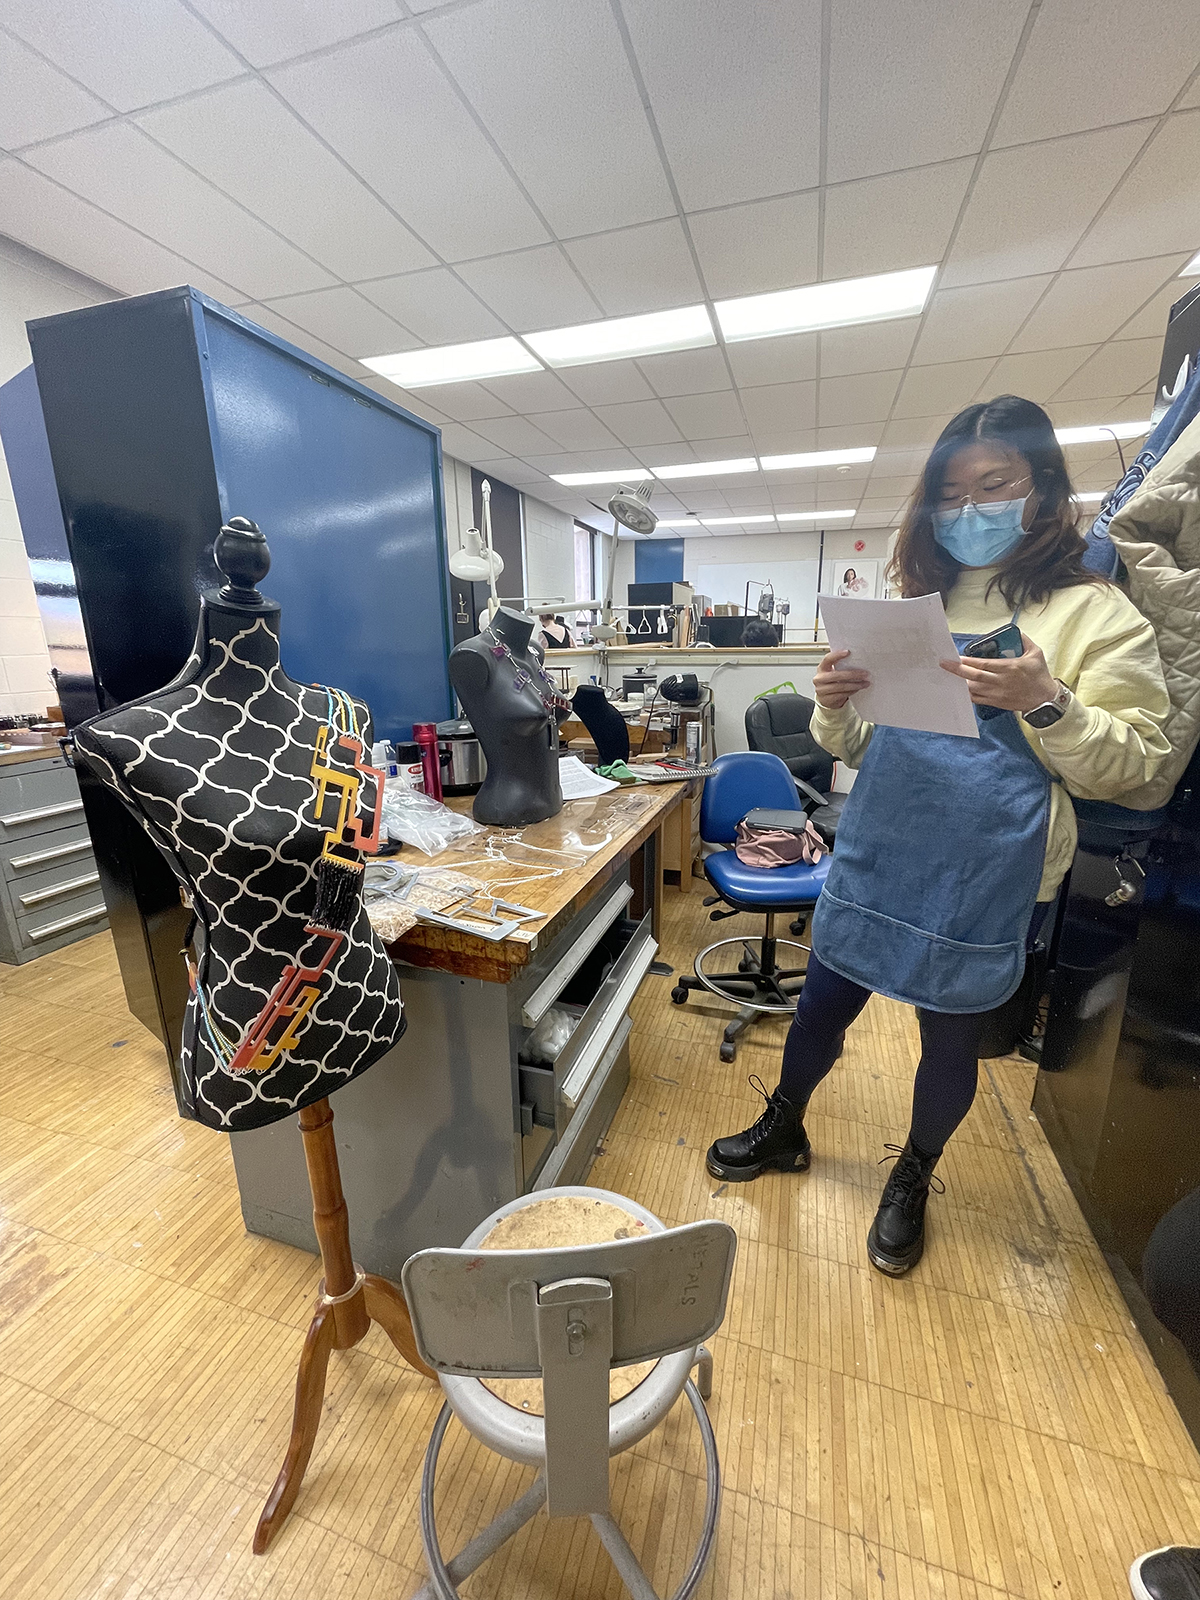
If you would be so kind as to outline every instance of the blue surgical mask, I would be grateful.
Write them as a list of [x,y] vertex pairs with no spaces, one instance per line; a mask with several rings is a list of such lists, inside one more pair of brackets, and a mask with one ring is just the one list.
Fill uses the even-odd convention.
[[934,540],[960,563],[968,567],[985,567],[997,564],[1019,543],[1025,532],[1021,522],[1027,500],[1021,498],[978,506],[973,503],[961,508],[944,508],[933,511]]

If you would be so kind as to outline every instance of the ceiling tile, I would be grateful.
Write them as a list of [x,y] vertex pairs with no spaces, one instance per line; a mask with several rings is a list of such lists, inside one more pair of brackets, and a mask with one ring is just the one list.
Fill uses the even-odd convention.
[[475,424],[475,431],[492,440],[493,444],[509,454],[521,455],[550,452],[557,442],[524,417],[513,416],[478,420]]
[[481,257],[547,241],[545,228],[452,87],[411,28],[368,38],[306,61],[271,71],[267,76],[306,121],[342,155],[434,251],[451,260]]
[[[447,424],[452,420],[416,394],[404,391],[384,378],[361,369],[363,375],[357,380],[386,399],[419,417],[441,427]],[[253,309],[247,313],[253,321],[259,319],[258,309]]]
[[[372,376],[342,349],[325,341],[319,333],[304,327],[278,312],[269,305],[251,303],[239,312],[249,321],[357,380]],[[394,386],[385,397],[401,404],[406,403]]]
[[512,408],[478,383],[465,382],[456,384],[435,385],[413,391],[412,400],[418,404],[424,401],[455,421],[468,423],[476,420],[514,414]]
[[339,286],[295,296],[272,299],[266,304],[280,316],[350,357],[359,358],[411,348],[419,342],[389,317],[351,288]]
[[1099,342],[1108,338],[1178,271],[1178,263],[1173,257],[1159,257],[1148,260],[1130,261],[1061,272],[1012,344],[1014,351],[1028,351]]
[[473,465],[493,482],[499,481],[517,488],[532,489],[538,493],[555,486],[547,484],[545,475],[530,467],[521,459],[509,456],[502,456],[475,461]]
[[714,392],[729,387],[729,374],[721,349],[701,348],[639,358],[638,366],[657,394],[664,397]]
[[820,335],[820,371],[822,377],[844,376],[857,373],[902,368],[909,362],[920,319],[912,317],[891,321],[851,326],[830,330]]
[[119,111],[130,111],[240,75],[245,70],[241,62],[179,0],[143,0],[139,3],[110,6],[46,4],[44,0],[6,0],[3,14],[6,26]]
[[1071,259],[1072,267],[1177,252],[1187,255],[1195,252],[1200,224],[1196,201],[1196,154],[1200,138],[1200,111],[1187,111],[1170,117],[1120,186]]
[[653,391],[632,360],[621,360],[565,369],[561,375],[562,382],[586,405],[618,404],[654,398]]
[[829,80],[828,181],[832,182],[921,165],[971,153],[980,148],[1028,11],[1026,0],[957,0],[952,27],[937,0],[923,0],[919,7],[879,5],[879,0],[842,0],[833,10]]
[[1161,358],[1163,341],[1161,337],[1110,342],[1103,346],[1073,374],[1055,395],[1055,400],[1094,400],[1116,395],[1122,396],[1131,394],[1156,378]]
[[813,429],[816,424],[816,386],[813,381],[744,388],[740,392],[747,421],[756,439],[761,432],[778,432]]
[[881,446],[877,453],[874,464],[877,470],[885,471],[889,476],[911,478],[923,470],[929,452],[927,447],[909,448]]
[[[546,473],[571,473],[591,470],[602,471],[619,471],[635,462],[635,455],[627,446],[609,450],[578,452],[557,452],[547,455],[528,453],[523,457],[530,466]],[[608,497],[612,487],[604,485],[586,485],[579,492],[585,496]],[[561,494],[569,492],[563,487],[555,485],[556,490]]]
[[462,461],[471,462],[481,459],[493,459],[497,451],[495,444],[469,429],[457,423],[451,423],[442,428],[442,442],[444,451]]
[[360,291],[407,328],[420,340],[433,345],[459,343],[502,335],[508,330],[448,268],[438,267],[414,273],[359,284]]
[[558,409],[562,410],[579,408],[579,400],[554,373],[545,371],[510,375],[487,380],[486,387],[489,391],[516,411],[527,414]]
[[12,160],[0,161],[0,213],[5,233],[47,256],[123,293],[138,294],[188,282],[226,303],[245,299],[243,292],[209,274],[74,195],[30,168]]
[[819,177],[820,39],[821,15],[819,0],[789,0],[788,4],[730,6],[726,0],[624,0],[623,8],[654,114],[685,209],[694,210],[813,187]]
[[818,334],[810,333],[800,334],[736,343],[727,347],[728,361],[738,386],[759,385],[814,379],[817,375]]
[[733,297],[803,285],[817,280],[818,198],[816,190],[693,214],[687,220],[709,295],[713,298]]
[[[850,424],[824,424],[815,431],[813,448],[820,450],[877,446],[882,438],[884,423],[882,419],[874,422],[857,421]],[[818,477],[827,475],[839,481],[847,477],[855,481],[870,477],[871,463],[847,463],[837,467],[820,469]]]
[[994,363],[988,359],[934,364],[909,369],[901,385],[894,408],[895,417],[926,417],[956,412],[971,402]]
[[883,476],[872,473],[867,486],[867,492],[870,497],[879,500],[889,500],[894,504],[900,503],[912,490],[912,476]]
[[[938,287],[998,280],[1056,270],[1061,267],[1137,153],[1152,125],[1143,123],[1110,128],[1041,145],[990,152],[984,160]],[[1148,252],[1141,248],[1126,253],[1139,256]]]
[[913,363],[920,365],[1000,355],[1004,351],[1051,281],[1049,274],[1015,280],[940,290],[932,299],[919,340],[913,352]]
[[833,186],[826,191],[824,244],[822,278],[832,280],[939,263],[943,257],[975,163],[963,160]]
[[1125,397],[1113,397],[1074,399],[1057,398],[1047,407],[1057,427],[1091,426],[1100,423],[1110,424],[1114,422],[1143,421],[1149,417],[1150,401],[1144,394]]
[[623,226],[673,214],[674,206],[610,5],[603,0],[575,0],[567,7],[558,0],[483,0],[467,9],[442,15],[426,23],[426,32],[555,232],[561,237]]
[[[936,441],[944,425],[953,413],[948,411],[913,417],[896,417],[889,421],[883,433],[881,444],[889,448],[918,448],[927,451]],[[876,471],[884,470],[876,465]]]
[[557,243],[461,264],[456,270],[507,326],[517,332],[530,332],[561,326],[568,326],[594,319],[600,312],[600,308]]
[[335,6],[324,0],[191,0],[195,6],[237,51],[257,67],[279,62],[348,39],[356,35],[399,20],[394,0],[339,0]]
[[1117,330],[1116,338],[1124,339],[1157,336],[1161,340],[1165,333],[1171,307],[1196,283],[1196,279],[1182,279],[1174,277],[1137,312]]
[[675,218],[638,227],[567,241],[565,248],[607,315],[615,317],[699,303],[703,294],[679,219]]
[[1019,394],[1042,405],[1092,353],[1094,346],[1084,345],[1059,349],[1006,355],[994,366],[987,379],[987,392],[979,397],[984,400],[1003,393]]
[[817,392],[819,418],[822,426],[855,426],[859,424],[886,420],[896,395],[902,372],[894,370],[820,379]]
[[682,436],[660,401],[654,400],[596,407],[597,416],[627,445],[653,445],[681,440]]
[[109,107],[75,83],[18,41],[0,33],[0,148],[14,149],[34,141],[65,133],[112,116]]
[[1103,0],[1056,0],[1039,11],[995,131],[995,143],[1025,141],[1159,114],[1165,111],[1200,59],[1200,10],[1192,0],[1158,0],[1151,27],[1138,26],[1127,10]]
[[142,116],[136,120],[153,138],[335,273],[350,282],[431,265],[435,258],[414,236],[260,81],[238,83]]
[[155,145],[144,133],[129,124],[109,124],[30,151],[26,158],[34,166],[107,211],[244,290],[247,298],[262,299],[331,284],[333,277]]
[[617,438],[591,410],[581,407],[575,409],[533,414],[529,419],[558,446],[564,449],[585,451],[592,449],[615,448],[620,443]]
[[675,397],[666,401],[667,409],[684,437],[690,440],[706,440],[729,435],[745,426],[738,398],[731,388],[721,392]]

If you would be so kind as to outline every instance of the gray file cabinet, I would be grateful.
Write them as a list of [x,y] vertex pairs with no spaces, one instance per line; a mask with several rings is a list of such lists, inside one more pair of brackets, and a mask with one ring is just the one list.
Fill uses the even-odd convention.
[[108,927],[107,915],[76,777],[60,754],[39,755],[0,763],[0,961],[17,965]]

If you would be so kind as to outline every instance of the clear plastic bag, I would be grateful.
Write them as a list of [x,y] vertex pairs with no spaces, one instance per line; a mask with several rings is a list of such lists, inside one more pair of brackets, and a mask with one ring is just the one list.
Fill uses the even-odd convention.
[[563,1007],[551,1006],[531,1031],[521,1052],[522,1056],[532,1064],[552,1065],[565,1047],[578,1023],[579,1018]]
[[382,809],[382,825],[390,839],[412,845],[432,857],[452,844],[483,832],[483,828],[469,817],[456,812],[421,792],[411,789],[401,780],[397,778],[385,781]]

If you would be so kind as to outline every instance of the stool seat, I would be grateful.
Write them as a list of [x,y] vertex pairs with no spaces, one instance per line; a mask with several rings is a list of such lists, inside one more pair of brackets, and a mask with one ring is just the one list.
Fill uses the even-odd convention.
[[706,875],[713,886],[730,903],[756,910],[785,912],[816,901],[828,875],[831,863],[828,854],[815,864],[799,862],[769,869],[745,865],[732,849],[708,855],[704,864]]

